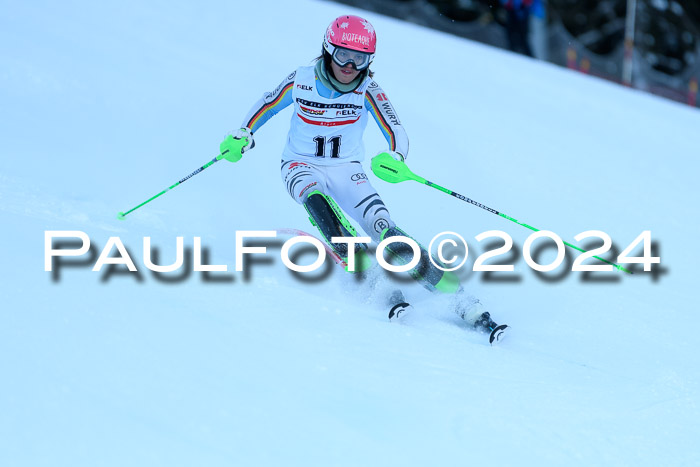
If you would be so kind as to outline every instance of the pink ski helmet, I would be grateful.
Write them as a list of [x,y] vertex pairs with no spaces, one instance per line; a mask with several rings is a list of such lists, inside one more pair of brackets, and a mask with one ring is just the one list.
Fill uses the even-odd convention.
[[370,22],[360,17],[351,15],[344,15],[333,20],[326,30],[323,43],[324,50],[328,53],[339,66],[344,66],[350,63],[358,70],[365,70],[373,60],[376,49],[376,33]]

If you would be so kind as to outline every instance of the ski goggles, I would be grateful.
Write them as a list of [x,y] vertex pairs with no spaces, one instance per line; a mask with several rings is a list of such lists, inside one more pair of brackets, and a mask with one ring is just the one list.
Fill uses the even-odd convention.
[[352,64],[355,69],[360,71],[366,69],[370,64],[372,60],[373,54],[347,49],[339,47],[335,47],[332,54],[332,58],[335,63],[341,67],[345,66],[348,64]]

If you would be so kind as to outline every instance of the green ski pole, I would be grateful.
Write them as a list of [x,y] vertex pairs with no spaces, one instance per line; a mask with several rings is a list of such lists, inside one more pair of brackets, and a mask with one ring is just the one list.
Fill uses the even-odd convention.
[[[412,172],[405,163],[397,160],[387,153],[382,153],[372,158],[371,167],[375,175],[381,179],[390,183],[399,183],[405,181],[412,180],[439,190],[452,196],[490,212],[536,232],[540,230],[505,214],[430,181]],[[632,274],[632,272],[622,266],[607,260],[598,256],[592,256],[595,258],[614,267],[619,270]],[[564,241],[565,245],[586,254],[586,250]]]
[[185,182],[185,181],[201,172],[218,161],[224,157],[224,156],[220,154],[210,161],[188,175],[169,187],[152,197],[138,205],[129,210],[125,212],[119,212],[117,218],[120,220],[124,220],[126,215],[138,209],[148,203],[161,196],[170,190]]

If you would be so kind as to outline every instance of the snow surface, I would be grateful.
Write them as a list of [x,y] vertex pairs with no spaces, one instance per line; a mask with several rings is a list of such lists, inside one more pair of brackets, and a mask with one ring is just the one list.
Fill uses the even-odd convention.
[[[253,2],[122,1],[3,2],[0,18],[0,275],[0,466],[260,465],[698,465],[700,366],[697,338],[698,137],[700,113],[694,109],[492,48],[366,12],[380,37],[375,76],[393,102],[411,138],[410,166],[416,173],[536,227],[554,231],[568,242],[585,230],[604,230],[620,250],[649,229],[662,261],[659,274],[596,273],[594,282],[560,268],[542,278],[526,265],[520,252],[531,231],[413,181],[392,186],[370,175],[399,225],[424,243],[443,230],[459,232],[471,244],[470,264],[485,248],[473,238],[487,230],[505,230],[516,242],[515,272],[494,276],[462,270],[464,285],[513,331],[500,347],[490,347],[484,336],[468,330],[447,308],[448,300],[408,284],[405,291],[417,308],[404,324],[392,325],[364,287],[335,266],[314,282],[297,280],[281,264],[278,250],[270,248],[270,263],[249,265],[250,277],[235,271],[235,231],[293,227],[312,231],[304,211],[289,199],[277,173],[291,109],[277,116],[256,134],[257,147],[235,166],[222,161],[119,222],[115,214],[136,205],[213,158],[224,135],[235,129],[253,101],[318,54],[325,25],[337,15],[361,11],[337,4],[305,0]],[[207,280],[188,263],[170,283],[144,268],[142,242],[147,235],[161,254],[159,264],[175,260],[175,238],[182,235],[188,249],[199,236],[209,252],[208,262],[229,267]],[[93,255],[53,273],[44,271],[44,231],[83,230],[92,239]],[[127,274],[124,267],[90,271],[110,236],[118,236],[128,248],[140,274]],[[370,155],[386,147],[378,128],[370,121],[365,140]]]

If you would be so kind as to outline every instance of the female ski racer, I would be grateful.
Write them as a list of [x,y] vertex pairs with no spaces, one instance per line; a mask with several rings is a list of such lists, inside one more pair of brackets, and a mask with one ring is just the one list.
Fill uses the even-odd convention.
[[[396,225],[382,199],[370,183],[361,165],[364,155],[363,134],[370,114],[389,143],[388,155],[403,162],[409,153],[408,137],[391,103],[382,89],[373,78],[373,73],[369,68],[375,56],[376,34],[370,22],[358,16],[344,15],[333,20],[325,32],[321,55],[312,66],[302,66],[285,78],[272,92],[266,93],[253,105],[236,134],[227,136],[220,146],[221,156],[232,162],[237,162],[245,152],[254,147],[253,134],[278,112],[290,105],[294,106],[287,142],[282,154],[281,175],[290,196],[307,210],[311,220],[331,248],[345,261],[349,257],[348,244],[332,243],[330,238],[357,236],[355,229],[345,216],[344,211],[377,243],[389,237],[408,235]],[[421,260],[410,274],[426,288],[448,293],[458,293],[463,299],[457,300],[456,311],[469,323],[482,330],[492,332],[497,326],[478,301],[466,299],[455,274],[444,272],[431,264],[428,251],[421,247]],[[404,265],[413,258],[413,251],[408,244],[396,241],[385,248]],[[353,245],[355,256],[355,270],[362,271],[369,267],[370,261],[365,252],[366,244]],[[396,319],[410,307],[399,293],[393,295],[389,319]],[[502,336],[502,330],[491,338]]]

